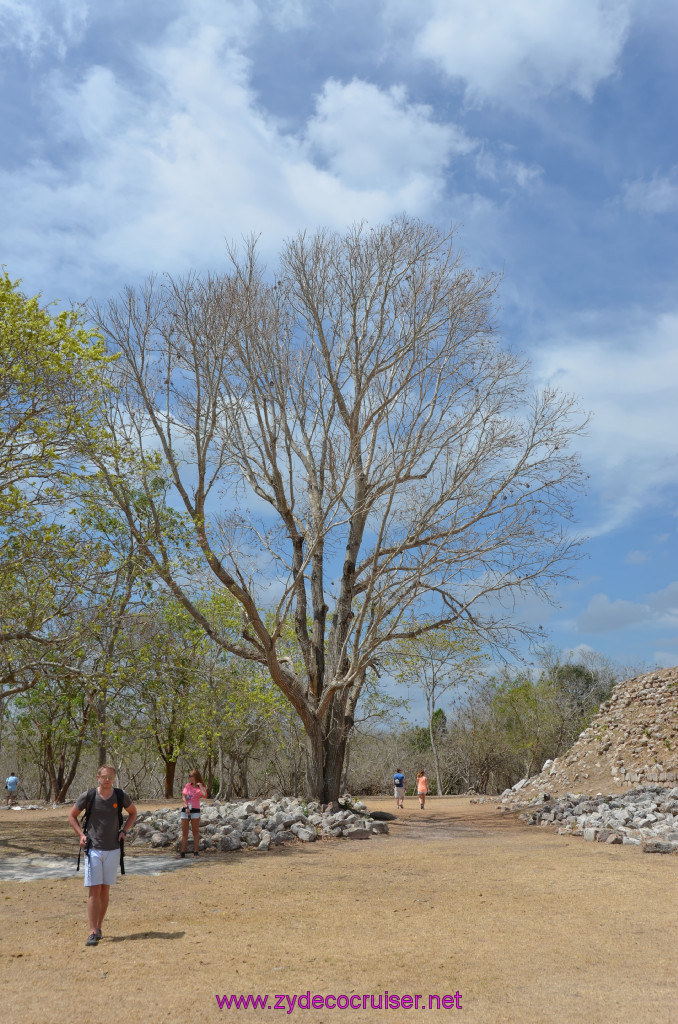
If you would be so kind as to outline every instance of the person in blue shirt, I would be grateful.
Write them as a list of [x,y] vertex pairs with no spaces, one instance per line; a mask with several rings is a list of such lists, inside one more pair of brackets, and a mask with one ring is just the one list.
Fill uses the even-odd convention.
[[6,787],[7,795],[6,802],[8,806],[16,802],[19,780],[15,772],[12,771],[6,781]]
[[403,773],[398,769],[394,774],[393,778],[394,786],[394,794],[396,801],[396,808],[404,809],[405,781]]

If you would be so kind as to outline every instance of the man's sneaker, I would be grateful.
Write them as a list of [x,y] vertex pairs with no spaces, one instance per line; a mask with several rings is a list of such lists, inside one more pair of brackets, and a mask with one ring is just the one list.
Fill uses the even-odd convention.
[[94,946],[98,945],[99,939],[97,932],[92,932],[87,939],[85,945],[88,946]]
[[96,929],[95,933],[99,942],[102,938],[102,932],[100,928],[98,929]]

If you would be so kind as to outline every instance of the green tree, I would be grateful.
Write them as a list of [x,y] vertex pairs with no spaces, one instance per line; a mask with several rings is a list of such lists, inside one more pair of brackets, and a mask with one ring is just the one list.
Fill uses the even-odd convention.
[[259,667],[231,657],[224,663],[223,653],[217,648],[205,664],[197,687],[191,728],[189,753],[204,767],[203,776],[215,780],[217,792],[230,800],[235,795],[243,797],[249,796],[248,772],[250,760],[259,749],[277,733],[278,714],[282,711],[283,699]]
[[35,761],[41,771],[49,780],[52,801],[59,803],[64,802],[75,775],[93,714],[93,708],[86,691],[77,675],[66,676],[47,675],[43,672],[34,686],[16,699],[18,737],[21,744],[32,747]]
[[54,487],[59,474],[69,464],[82,437],[94,437],[94,423],[101,370],[107,359],[101,338],[85,328],[81,311],[69,310],[53,315],[40,302],[40,296],[26,297],[5,272],[0,278],[0,426],[0,529],[6,528],[10,517],[25,516],[31,521],[30,511],[54,499]]
[[27,298],[5,272],[0,277],[0,531],[0,702],[31,687],[46,667],[53,672],[67,661],[63,651],[74,639],[71,628],[82,594],[93,587],[100,572],[102,555],[95,542],[63,523],[71,507],[67,495],[67,480],[78,470],[80,446],[100,436],[95,425],[102,384],[101,371],[108,361],[101,340],[84,326],[82,313],[71,309],[54,315],[35,297]]

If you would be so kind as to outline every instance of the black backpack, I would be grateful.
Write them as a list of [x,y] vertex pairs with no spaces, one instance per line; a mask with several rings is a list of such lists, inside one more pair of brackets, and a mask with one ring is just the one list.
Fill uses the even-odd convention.
[[[82,830],[86,834],[94,802],[97,792],[97,787],[93,787],[87,791],[84,812],[80,822]],[[121,831],[123,826],[123,798],[124,794],[122,789],[114,787],[113,791],[116,797],[118,818],[119,831]],[[120,842],[120,868],[121,874],[125,875],[124,856],[124,837]],[[76,871],[79,871],[82,847],[79,847]],[[87,856],[91,847],[91,842],[88,836],[85,851]]]

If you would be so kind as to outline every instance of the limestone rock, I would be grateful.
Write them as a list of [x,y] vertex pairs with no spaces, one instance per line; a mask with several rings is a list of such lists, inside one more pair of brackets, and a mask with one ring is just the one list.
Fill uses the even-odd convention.
[[[346,795],[344,807],[334,803],[322,809],[315,801],[307,805],[295,798],[280,798],[232,803],[218,802],[203,808],[200,824],[199,849],[210,851],[234,851],[242,849],[255,849],[265,852],[279,844],[292,841],[315,842],[319,834],[326,838],[333,838],[354,833],[351,838],[367,838],[388,833],[388,825],[383,821],[375,821],[360,802]],[[180,849],[181,841],[180,809],[167,807],[150,812],[142,812],[138,815],[135,832],[128,841],[136,846],[151,845],[157,848],[171,846]],[[193,850],[191,833],[188,838],[188,850]],[[383,813],[390,820],[395,816]],[[643,813],[651,811],[648,806]]]
[[642,843],[642,851],[645,853],[659,853],[664,854],[678,852],[678,843],[674,842],[664,842],[657,840],[648,840]]

